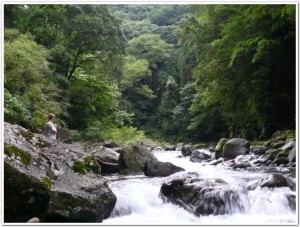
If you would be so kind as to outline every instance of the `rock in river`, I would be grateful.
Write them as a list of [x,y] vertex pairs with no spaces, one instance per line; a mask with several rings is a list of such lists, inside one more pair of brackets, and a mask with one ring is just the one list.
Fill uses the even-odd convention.
[[250,147],[249,141],[246,140],[242,138],[234,138],[225,143],[223,150],[223,156],[224,158],[233,159],[237,156],[240,155],[244,155],[249,153]]
[[136,173],[143,172],[146,161],[157,161],[157,158],[145,147],[143,146],[129,145],[124,147],[121,154],[119,159],[120,173],[125,174],[132,173]]
[[165,183],[161,186],[160,197],[166,202],[171,202],[178,205],[182,207],[188,211],[198,216],[203,215],[208,215],[212,214],[216,215],[223,214],[231,214],[236,212],[240,212],[244,211],[244,207],[241,196],[243,196],[243,193],[234,188],[229,185],[224,181],[219,179],[203,179],[199,177],[196,173],[189,173],[185,175],[178,177],[174,179],[169,182]]
[[152,161],[148,161],[145,163],[144,170],[144,174],[147,176],[168,176],[177,172],[184,171],[185,171],[184,169],[173,164],[169,162]]

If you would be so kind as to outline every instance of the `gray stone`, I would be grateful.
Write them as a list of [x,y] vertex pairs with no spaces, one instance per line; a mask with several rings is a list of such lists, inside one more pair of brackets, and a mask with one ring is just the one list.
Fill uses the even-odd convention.
[[113,150],[114,149],[106,148],[101,146],[92,151],[92,155],[98,160],[101,160],[105,162],[116,163],[118,163],[120,154]]
[[258,187],[266,187],[270,188],[279,187],[290,187],[292,190],[293,186],[292,183],[289,182],[283,175],[279,174],[272,174],[260,180],[256,180],[251,182],[250,181],[247,187],[248,190],[253,190]]
[[[42,140],[43,136],[39,134],[24,134],[25,136],[20,136],[24,128],[5,123],[5,135],[6,147],[14,145],[19,148],[23,148],[25,143],[27,148],[28,146],[32,161],[26,164],[13,157],[4,161],[10,163],[5,166],[6,175],[5,193],[13,192],[13,196],[5,196],[4,206],[6,210],[5,218],[11,222],[26,222],[31,218],[36,216],[43,222],[96,222],[105,218],[108,218],[116,202],[116,197],[110,189],[105,178],[91,171],[92,165],[84,160],[90,160],[92,155],[86,145],[78,142],[70,144],[62,142],[58,143],[55,141],[46,144],[47,140]],[[48,198],[48,202],[39,197],[39,187],[44,189],[46,198]],[[26,192],[26,202],[22,200],[23,194],[19,190]],[[11,174],[9,169],[18,169],[21,173],[18,172]],[[30,181],[37,182],[34,187],[29,186],[32,184],[25,183]],[[15,201],[20,201],[20,205],[25,208],[17,208],[19,203]],[[82,164],[75,168],[75,162]],[[39,142],[41,146],[35,149]],[[34,205],[36,207],[28,207]]]
[[186,145],[182,147],[182,154],[184,157],[189,156],[192,154],[192,147],[188,145]]
[[26,222],[33,217],[36,216],[43,220],[47,212],[47,208],[50,200],[50,191],[46,185],[39,179],[29,174],[24,172],[17,167],[5,161],[4,164],[4,222]]
[[205,160],[211,159],[211,153],[209,151],[205,150],[196,150],[192,152],[190,160],[192,162],[203,162],[201,161]]
[[144,174],[147,176],[168,176],[177,172],[184,171],[185,171],[184,169],[173,164],[168,162],[152,161],[146,161],[144,168]]
[[255,146],[250,150],[256,155],[261,155],[265,154],[265,153],[269,148],[266,146]]
[[291,150],[296,147],[296,142],[294,141],[290,141],[288,142],[279,149],[283,150]]
[[167,151],[175,151],[176,149],[177,148],[173,145],[168,145],[163,148]]
[[133,145],[129,145],[124,147],[119,159],[120,173],[124,174],[135,173],[143,172],[146,161],[151,161],[149,160],[157,161],[157,159],[146,147]]
[[170,181],[165,183],[161,186],[160,195],[164,202],[170,202],[178,205],[182,207],[188,211],[198,216],[203,215],[214,215],[231,214],[237,212],[244,212],[244,206],[241,197],[240,198],[241,193],[234,188],[229,185],[224,181],[219,179],[202,179],[195,173],[189,173],[187,174],[176,178]]
[[223,156],[224,158],[233,159],[237,156],[240,155],[244,155],[249,153],[250,147],[249,141],[246,140],[241,138],[234,138],[225,143],[223,150]]

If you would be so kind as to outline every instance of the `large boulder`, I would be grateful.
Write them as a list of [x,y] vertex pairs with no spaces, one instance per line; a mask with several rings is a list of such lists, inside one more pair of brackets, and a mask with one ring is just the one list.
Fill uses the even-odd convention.
[[171,202],[178,205],[182,207],[188,211],[198,216],[203,215],[208,215],[212,214],[216,215],[223,214],[231,214],[236,212],[240,212],[244,211],[244,206],[241,197],[243,193],[234,188],[229,185],[224,181],[219,179],[202,179],[195,173],[189,173],[185,175],[178,177],[174,179],[169,182],[165,183],[161,186],[160,195],[164,202]]
[[24,172],[15,166],[11,164],[5,159],[4,166],[4,222],[26,222],[33,217],[37,217],[40,219],[44,219],[47,212],[48,205],[50,200],[50,191],[46,184],[41,180]]
[[157,161],[157,159],[146,147],[142,146],[133,145],[129,145],[124,147],[121,154],[119,159],[120,173],[124,174],[133,173],[139,173],[144,171],[144,168],[146,161]]
[[221,157],[222,157],[223,152],[223,148],[225,144],[230,140],[226,138],[221,138],[218,143],[215,149],[215,158],[218,159]]
[[100,160],[106,162],[113,163],[117,164],[119,162],[119,158],[120,154],[113,150],[114,149],[106,148],[101,146],[101,147],[96,148],[93,152],[92,150],[92,155],[98,160]]
[[190,160],[192,162],[201,162],[205,160],[211,159],[212,155],[208,150],[196,150],[192,152]]
[[[7,213],[7,217],[10,222],[25,222],[36,216],[42,222],[96,222],[108,217],[112,211],[116,202],[116,197],[108,186],[106,179],[97,173],[95,174],[93,168],[100,168],[92,155],[87,149],[85,144],[79,143],[74,143],[70,144],[56,141],[49,141],[41,135],[27,132],[24,128],[5,123],[5,162],[10,164],[5,164],[5,189],[6,193],[12,193],[12,195],[5,196],[4,206]],[[17,200],[25,207],[19,209]],[[21,198],[25,192],[24,199],[27,199],[27,203]],[[36,208],[30,207],[34,203]],[[8,212],[18,212],[15,214]]]
[[70,178],[65,178],[58,184],[54,185],[51,191],[51,199],[49,205],[48,212],[45,221],[48,222],[101,222],[103,219],[108,218],[114,207],[116,202],[116,197],[109,188],[106,182],[101,178],[93,177],[91,180],[89,177],[79,176],[76,179],[74,176]]
[[246,140],[242,138],[234,138],[225,143],[224,147],[223,148],[223,156],[224,158],[233,159],[237,156],[240,155],[244,155],[249,153],[250,147],[249,141]]
[[151,161],[146,161],[144,168],[144,174],[147,176],[168,176],[181,171],[185,171],[184,169],[173,164],[169,162]]

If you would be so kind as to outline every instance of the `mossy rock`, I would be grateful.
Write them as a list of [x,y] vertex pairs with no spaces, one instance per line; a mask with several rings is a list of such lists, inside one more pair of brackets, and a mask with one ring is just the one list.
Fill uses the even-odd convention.
[[290,151],[286,150],[284,150],[280,151],[277,155],[276,158],[287,157],[288,157]]
[[226,138],[221,138],[218,143],[215,149],[215,155],[216,159],[217,159],[221,157],[222,157],[223,149],[224,145],[230,140]]
[[72,170],[73,168],[74,172],[77,172],[81,174],[86,174],[86,172],[88,172],[92,171],[92,169],[88,167],[87,167],[85,163],[80,161],[76,161],[72,167]]
[[94,173],[99,174],[101,173],[101,167],[98,162],[96,158],[93,156],[88,156],[84,158],[84,163],[87,169],[91,169]]
[[207,148],[207,144],[203,143],[197,143],[199,144],[195,144],[193,147],[197,149],[206,148]]
[[50,190],[52,186],[52,182],[50,178],[47,176],[45,177],[44,177],[41,179],[42,181],[46,186],[49,190]]
[[4,150],[5,154],[9,155],[10,156],[15,155],[15,156],[20,158],[20,160],[24,165],[28,166],[31,162],[32,156],[30,154],[23,150],[18,147],[14,146],[5,146]]
[[40,148],[46,148],[51,147],[51,144],[50,143],[43,140],[39,138],[38,137],[38,142],[34,145]]
[[21,132],[20,130],[20,135],[22,135],[25,139],[28,143],[33,137],[35,135],[31,132],[27,130],[22,130]]

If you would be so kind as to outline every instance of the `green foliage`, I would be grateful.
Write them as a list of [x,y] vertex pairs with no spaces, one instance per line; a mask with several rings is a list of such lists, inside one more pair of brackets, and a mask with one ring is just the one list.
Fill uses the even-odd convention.
[[119,144],[140,144],[142,140],[143,141],[147,140],[146,136],[144,135],[143,131],[140,131],[135,128],[131,127],[124,127],[120,128],[112,128],[107,130],[104,135],[105,137],[105,139],[114,141],[118,143]]
[[13,123],[17,123],[21,124],[24,120],[25,122],[25,118],[28,113],[28,111],[23,103],[22,103],[15,97],[11,95],[7,89],[4,89],[4,120],[7,122]]
[[13,155],[18,158],[19,158],[22,163],[27,166],[31,163],[32,156],[30,154],[15,146],[5,146],[4,149],[4,153],[10,156],[14,156]]
[[211,121],[216,114],[225,119],[231,135],[252,138],[267,137],[274,129],[295,128],[294,94],[295,72],[294,56],[295,46],[295,12],[290,5],[211,5],[207,6],[195,6],[196,16],[188,22],[185,28],[186,34],[180,34],[184,45],[195,45],[197,63],[193,73],[196,83],[197,92],[191,110],[194,116],[191,128],[197,127],[205,122],[214,123],[218,121]]
[[72,167],[72,169],[75,171],[73,172],[77,172],[81,174],[86,174],[86,172],[89,172],[93,170],[87,166],[86,165],[84,162],[79,161],[75,161]]
[[170,57],[170,53],[172,46],[172,45],[167,43],[163,40],[161,39],[159,35],[149,34],[144,34],[140,36],[135,38],[134,38],[128,42],[128,53],[140,59],[145,59],[149,62],[151,67],[153,68],[157,68],[158,64],[162,63]]
[[158,26],[154,24],[153,24],[148,20],[135,21],[129,20],[125,20],[122,25],[122,29],[128,41],[129,40],[133,38],[145,34],[149,34],[154,33],[152,32],[158,28]]
[[52,180],[48,177],[46,176],[42,178],[42,181],[46,186],[49,190],[51,190],[52,184]]
[[43,128],[49,112],[54,112],[59,115],[64,109],[63,104],[58,102],[60,96],[57,94],[55,85],[46,79],[50,72],[47,59],[48,54],[46,49],[32,40],[32,36],[28,34],[20,34],[16,29],[5,29],[5,43],[4,48],[5,54],[4,59],[5,63],[4,72],[5,100],[5,110],[6,120],[7,120],[13,123],[22,123],[26,117],[32,118],[31,123],[32,128]]

